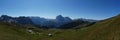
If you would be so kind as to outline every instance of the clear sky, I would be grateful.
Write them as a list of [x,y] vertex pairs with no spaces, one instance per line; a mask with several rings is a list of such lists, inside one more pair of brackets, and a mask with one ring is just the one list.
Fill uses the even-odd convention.
[[68,16],[72,18],[80,18],[95,19],[103,19],[108,18],[114,16],[118,14],[120,14],[120,0],[0,0],[0,15],[1,15],[5,14],[3,15],[16,16],[36,16],[48,18],[54,18],[58,15]]

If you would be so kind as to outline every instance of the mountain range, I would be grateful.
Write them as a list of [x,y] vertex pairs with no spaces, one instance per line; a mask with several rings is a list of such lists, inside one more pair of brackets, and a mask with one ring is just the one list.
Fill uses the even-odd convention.
[[[29,17],[22,16],[18,17],[13,17],[6,15],[1,15],[0,20],[5,22],[12,23],[16,23],[26,25],[35,25],[36,27],[36,25],[41,27],[45,26],[43,27],[54,28],[58,28],[62,26],[62,25],[69,24],[75,21],[75,20],[72,19],[68,17],[64,17],[61,15],[56,16],[56,18],[54,19],[49,19],[38,17],[33,17],[35,16]],[[77,20],[81,21],[94,22],[97,20],[82,19],[79,20],[78,18]],[[81,24],[78,24],[74,26],[80,25]],[[71,26],[70,25],[70,27],[71,27]]]

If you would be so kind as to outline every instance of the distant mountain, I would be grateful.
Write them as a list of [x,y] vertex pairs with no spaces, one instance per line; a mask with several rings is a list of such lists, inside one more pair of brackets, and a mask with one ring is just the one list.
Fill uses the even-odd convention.
[[48,19],[37,17],[29,17],[33,22],[35,25],[39,25],[49,27],[54,27],[54,23],[55,24],[53,19]]
[[[35,25],[36,27],[36,25],[41,27],[54,28],[65,28],[69,27],[67,28],[74,27],[75,27],[84,23],[91,22],[97,22],[95,20],[85,19],[77,19],[77,21],[73,20],[72,19],[68,17],[64,17],[61,15],[56,16],[56,19],[49,19],[38,17],[27,17],[23,16],[17,17],[13,17],[5,15],[1,15],[0,20],[1,21],[11,23],[25,24],[29,25],[27,24],[31,25]],[[78,22],[78,20],[79,20],[79,21]]]
[[56,23],[55,26],[58,27],[65,24],[72,22],[72,19],[68,17],[63,17],[62,15],[58,15],[55,20],[56,20],[55,23]]
[[[78,28],[77,26],[87,25],[85,26],[90,25],[91,25],[96,22],[98,21],[94,20],[88,19],[90,20],[86,19],[76,19],[71,22],[60,26],[59,28],[64,29],[69,29],[77,27]],[[80,28],[80,27],[79,26],[79,28]]]
[[29,24],[33,25],[34,24],[30,18],[29,17],[19,16],[21,17],[15,18],[17,22],[17,23],[24,24]]
[[13,17],[5,15],[1,15],[0,20],[4,22],[13,23],[26,24],[31,24],[32,26],[33,23],[29,17],[19,16],[21,17]]
[[48,19],[37,17],[30,17],[30,18],[33,22],[34,24],[39,25],[50,27],[59,27],[61,25],[66,24],[72,22],[72,21],[73,20],[68,17],[64,17],[61,15],[59,15],[55,18],[57,19]]
[[92,22],[90,23],[99,21],[101,20],[96,20],[90,19],[81,18],[77,19],[74,20],[81,20],[89,22]]
[[64,17],[62,15],[58,15],[57,17],[56,15],[56,20],[59,21],[64,21]]

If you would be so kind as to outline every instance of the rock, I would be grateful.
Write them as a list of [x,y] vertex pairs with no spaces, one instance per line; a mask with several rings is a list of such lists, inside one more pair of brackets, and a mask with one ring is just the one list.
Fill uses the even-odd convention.
[[47,35],[50,37],[54,36],[50,33]]

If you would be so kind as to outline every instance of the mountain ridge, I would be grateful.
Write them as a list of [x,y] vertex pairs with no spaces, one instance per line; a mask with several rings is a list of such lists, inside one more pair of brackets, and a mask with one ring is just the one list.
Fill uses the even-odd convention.
[[[64,17],[61,15],[56,16],[56,19],[49,19],[38,17],[33,17],[35,16],[31,17],[20,16],[18,17],[13,17],[6,15],[1,15],[0,20],[6,22],[12,23],[13,22],[21,24],[25,24],[36,25],[42,27],[42,26],[50,28],[58,28],[62,25],[68,24],[74,21],[72,20],[74,19],[72,19],[69,17]],[[84,19],[85,22],[85,20],[90,21],[88,19]],[[82,19],[81,20],[82,22]],[[80,25],[80,24],[79,23],[79,25]],[[77,25],[76,24],[76,26],[77,26]]]

